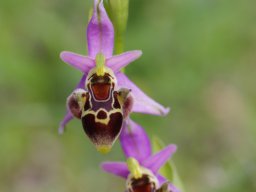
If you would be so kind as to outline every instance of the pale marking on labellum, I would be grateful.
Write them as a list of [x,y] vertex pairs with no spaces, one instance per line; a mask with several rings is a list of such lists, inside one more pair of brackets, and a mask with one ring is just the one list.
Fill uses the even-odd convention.
[[[82,113],[82,117],[87,116],[85,115],[92,114],[95,118],[95,122],[105,124],[103,125],[108,125],[108,124],[110,120],[110,116],[115,113],[119,113],[118,112],[122,114],[122,110],[120,109],[114,109],[110,111],[107,111],[103,108],[101,108],[96,111],[96,112],[91,110],[83,111]],[[102,111],[106,112],[107,116],[107,118],[103,119],[98,119],[97,116],[98,112],[99,112]]]

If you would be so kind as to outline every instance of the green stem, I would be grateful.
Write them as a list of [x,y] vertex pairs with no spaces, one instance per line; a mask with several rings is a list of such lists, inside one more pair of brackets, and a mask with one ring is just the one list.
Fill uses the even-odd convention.
[[124,35],[120,34],[117,32],[115,32],[116,36],[115,34],[115,52],[116,54],[120,54],[124,52]]
[[[124,52],[124,35],[117,32],[114,34],[116,34],[115,37],[115,52],[116,54],[120,54]],[[122,67],[121,72],[125,73],[125,68],[123,68]]]
[[[128,18],[129,4],[129,0],[106,0],[105,2],[105,6],[109,16],[113,24],[115,32],[115,44],[114,46],[115,50],[115,54],[120,54],[124,52],[125,42],[125,36]],[[124,69],[121,71],[124,72]]]

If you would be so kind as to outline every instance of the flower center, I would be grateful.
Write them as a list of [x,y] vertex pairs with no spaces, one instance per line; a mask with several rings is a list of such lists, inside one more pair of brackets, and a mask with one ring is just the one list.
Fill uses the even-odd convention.
[[154,192],[156,191],[156,187],[154,182],[151,180],[149,176],[145,174],[146,175],[144,175],[139,179],[135,179],[135,178],[131,180],[131,185],[129,191],[130,192]]
[[127,188],[128,192],[156,192],[156,190],[158,186],[158,181],[156,177],[150,170],[145,168],[141,166],[137,160],[133,158],[129,158],[127,161],[127,163],[130,173],[127,180]]

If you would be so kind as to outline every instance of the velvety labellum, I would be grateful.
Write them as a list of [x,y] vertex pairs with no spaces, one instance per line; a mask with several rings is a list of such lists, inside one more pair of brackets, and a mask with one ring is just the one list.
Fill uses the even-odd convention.
[[131,109],[132,101],[131,96],[129,96],[130,90],[126,89],[115,90],[116,86],[116,81],[115,77],[111,71],[104,72],[104,75],[98,75],[92,70],[87,79],[86,84],[87,91],[83,91],[79,90],[74,92],[72,96],[70,96],[68,102],[70,110],[75,117],[81,118],[83,127],[85,132],[90,139],[95,145],[99,151],[104,152],[108,152],[119,135],[121,131],[123,121],[126,117]]
[[156,187],[154,183],[153,183],[147,175],[143,175],[142,177],[138,179],[134,179],[134,177],[131,181],[131,185],[129,191],[130,192],[156,192]]

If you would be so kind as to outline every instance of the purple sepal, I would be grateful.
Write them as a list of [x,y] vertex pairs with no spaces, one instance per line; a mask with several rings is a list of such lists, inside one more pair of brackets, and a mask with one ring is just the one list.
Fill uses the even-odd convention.
[[147,135],[142,127],[133,121],[127,118],[127,122],[124,122],[124,126],[120,136],[120,142],[125,155],[127,158],[131,157],[135,158],[140,162],[141,162],[151,155],[151,146],[150,141]]
[[157,173],[159,170],[168,160],[176,150],[177,149],[176,145],[172,144],[170,145],[169,145],[162,150],[155,154],[149,157],[142,162],[142,165],[147,168],[151,170],[153,173]]
[[170,109],[164,107],[152,99],[148,96],[131,81],[130,81],[126,75],[120,72],[116,74],[117,80],[118,78],[118,83],[119,87],[123,87],[126,88],[131,89],[131,92],[134,97],[134,103],[133,107],[132,112],[136,112],[141,113],[156,115],[167,115]]
[[88,25],[87,32],[88,52],[89,56],[93,58],[95,58],[98,53],[101,53],[107,58],[111,57],[113,52],[114,40],[114,29],[112,24],[106,12],[103,4],[103,0],[97,1],[99,0],[94,0],[94,8],[92,17]]
[[105,162],[101,164],[101,168],[106,172],[122,177],[126,179],[128,177],[129,173],[129,171],[126,163],[120,162]]

